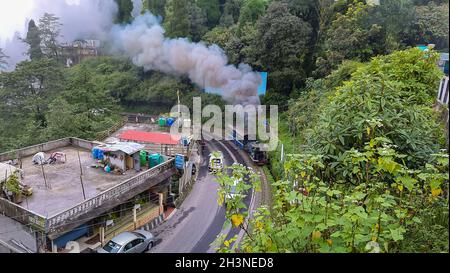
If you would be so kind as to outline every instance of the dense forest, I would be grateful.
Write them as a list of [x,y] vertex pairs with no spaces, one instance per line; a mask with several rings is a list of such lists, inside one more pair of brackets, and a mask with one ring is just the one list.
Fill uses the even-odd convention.
[[[266,173],[271,180],[273,193],[273,208],[261,208],[256,217],[244,228],[239,201],[226,209],[231,223],[250,232],[242,250],[248,252],[364,252],[377,250],[381,252],[448,252],[448,158],[443,127],[433,106],[442,72],[437,68],[438,52],[449,52],[449,2],[444,0],[382,0],[378,1],[346,0],[144,0],[144,10],[159,16],[169,38],[185,37],[194,42],[220,45],[232,64],[248,63],[254,70],[269,72],[267,95],[261,97],[262,104],[276,104],[281,108],[280,138],[288,155],[284,162],[280,162],[280,150],[272,152]],[[29,23],[27,36],[22,39],[28,46],[29,60],[19,63],[14,71],[0,73],[0,152],[71,135],[92,140],[119,122],[121,110],[156,114],[168,112],[177,100],[177,90],[182,93],[182,103],[190,106],[193,96],[202,96],[204,103],[225,104],[220,96],[206,93],[185,78],[137,68],[129,59],[107,55],[91,59],[67,69],[58,55],[59,20],[55,15],[48,14]],[[132,20],[132,0],[116,0],[119,10],[115,23],[128,25]],[[420,44],[435,44],[434,49],[426,53],[414,48]],[[226,252],[232,240],[222,240],[219,247]],[[8,58],[0,48],[0,69]],[[220,184],[230,183],[226,177],[220,177]],[[246,170],[234,169],[239,176]]]

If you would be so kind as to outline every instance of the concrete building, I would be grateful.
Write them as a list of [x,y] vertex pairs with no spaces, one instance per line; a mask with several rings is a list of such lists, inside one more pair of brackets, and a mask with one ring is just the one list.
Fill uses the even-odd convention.
[[127,142],[133,142],[143,144],[146,150],[156,153],[163,154],[169,156],[176,156],[177,154],[181,154],[187,156],[192,150],[193,142],[190,141],[191,138],[186,138],[187,143],[183,144],[181,135],[176,135],[167,133],[159,132],[149,132],[137,130],[126,130],[119,133],[118,138],[120,141]]
[[111,165],[116,167],[123,172],[130,170],[141,171],[140,156],[140,151],[144,149],[144,145],[136,143],[131,142],[127,143],[119,142],[118,143],[108,144],[101,145],[94,148],[102,151],[104,156],[104,160],[110,162]]
[[95,57],[100,55],[101,42],[98,40],[77,40],[72,43],[66,43],[61,45],[60,54],[66,61],[66,65],[69,67],[80,63],[84,60],[90,58]]
[[[66,138],[59,140],[45,143],[5,153],[0,154],[0,162],[17,161],[21,162],[23,174],[22,183],[33,189],[33,194],[29,196],[20,204],[16,204],[0,195],[0,214],[21,224],[22,230],[26,230],[36,241],[35,249],[39,252],[82,252],[106,242],[120,232],[144,227],[148,228],[156,221],[160,221],[164,211],[164,196],[170,184],[170,177],[176,173],[174,159],[166,157],[165,162],[151,169],[145,166],[138,168],[126,168],[125,172],[118,174],[105,172],[99,161],[93,158],[92,151],[94,147],[108,147],[112,150],[121,151],[129,156],[134,154],[133,151],[124,151],[115,146],[97,142],[92,142],[75,138]],[[41,151],[47,155],[57,152],[64,153],[67,161],[53,164],[37,165],[32,163],[33,156]],[[72,247],[77,241],[80,247]]]

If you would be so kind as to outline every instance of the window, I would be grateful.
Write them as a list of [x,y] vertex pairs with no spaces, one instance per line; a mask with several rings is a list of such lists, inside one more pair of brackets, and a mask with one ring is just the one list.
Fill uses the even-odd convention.
[[137,246],[144,242],[144,240],[142,239],[137,239],[133,241],[132,242],[133,247]]
[[145,239],[146,237],[143,235],[137,232],[130,232],[132,233],[138,237]]
[[106,251],[112,253],[117,253],[120,249],[121,247],[122,246],[112,241],[110,241],[102,248]]
[[134,246],[133,247],[133,242],[128,243],[124,248],[125,253],[126,252],[133,248]]

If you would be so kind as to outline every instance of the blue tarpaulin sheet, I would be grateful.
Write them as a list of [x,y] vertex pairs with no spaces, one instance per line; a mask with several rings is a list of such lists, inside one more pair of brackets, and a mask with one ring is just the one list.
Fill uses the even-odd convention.
[[178,169],[182,170],[184,167],[185,163],[185,159],[183,155],[176,155],[175,164],[177,169]]
[[82,237],[88,233],[88,227],[87,225],[83,225],[65,234],[58,238],[53,241],[54,245],[55,245],[59,248],[64,248],[69,241],[73,241],[78,239]]

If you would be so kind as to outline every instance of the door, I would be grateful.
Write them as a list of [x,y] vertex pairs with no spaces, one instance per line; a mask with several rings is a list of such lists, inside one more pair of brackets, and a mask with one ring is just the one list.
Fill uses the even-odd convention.
[[126,155],[126,169],[129,170],[133,169],[134,167],[134,162],[133,157],[132,157],[128,155]]
[[142,239],[136,239],[132,241],[125,246],[124,251],[126,253],[142,253],[145,249],[144,240]]
[[139,171],[141,170],[140,157],[140,153],[137,153],[133,155],[134,163],[134,170]]

